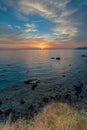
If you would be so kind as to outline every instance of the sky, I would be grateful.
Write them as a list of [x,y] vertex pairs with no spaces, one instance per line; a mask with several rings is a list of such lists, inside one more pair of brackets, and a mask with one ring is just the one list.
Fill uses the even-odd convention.
[[0,48],[38,48],[42,49],[47,48],[72,48],[83,47],[87,47],[87,0],[0,0]]

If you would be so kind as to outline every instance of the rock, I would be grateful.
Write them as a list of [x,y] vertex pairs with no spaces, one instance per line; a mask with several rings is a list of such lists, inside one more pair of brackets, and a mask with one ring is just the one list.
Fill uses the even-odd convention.
[[62,75],[62,77],[67,77],[64,75]]
[[81,54],[81,57],[85,57],[87,56],[83,54],[82,56]]
[[61,100],[62,96],[60,95],[56,95],[55,98],[57,100]]
[[4,114],[4,111],[2,110],[0,110],[0,115]]
[[2,98],[0,96],[0,105],[2,105]]
[[12,109],[12,113],[16,113],[16,112],[15,108],[13,111]]
[[28,108],[28,110],[34,110],[34,105],[30,105]]
[[75,90],[76,92],[75,94],[78,98],[80,94],[81,94],[83,86],[83,83],[81,83],[81,84],[77,86],[78,85],[74,85]]
[[39,107],[42,107],[42,103],[40,102],[38,102]]
[[49,58],[52,59],[56,59],[53,57]]
[[49,98],[48,97],[44,97],[43,100],[43,102],[48,103],[49,102]]
[[36,86],[37,88],[37,83],[36,83],[32,85],[32,90],[35,90]]
[[8,115],[14,111],[10,108],[5,111],[5,116],[10,116]]
[[35,84],[40,83],[40,80],[36,79],[32,79],[30,80],[24,81],[25,84]]
[[66,94],[65,96],[65,100],[67,100],[71,102],[72,97],[71,96],[70,94]]
[[51,100],[55,100],[55,96],[50,96]]
[[58,57],[57,56],[56,60],[60,60],[62,58]]
[[21,99],[20,102],[20,104],[25,104],[26,103],[25,99]]
[[71,64],[68,65],[71,66]]
[[6,75],[2,74],[0,76],[3,77]]

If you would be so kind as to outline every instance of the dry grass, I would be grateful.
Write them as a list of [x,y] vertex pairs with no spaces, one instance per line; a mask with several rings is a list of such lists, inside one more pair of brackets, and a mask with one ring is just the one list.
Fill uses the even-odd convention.
[[84,115],[79,114],[68,105],[63,103],[53,103],[53,104],[46,106],[41,113],[40,113],[35,117],[31,120],[30,124],[26,124],[26,121],[24,119],[20,119],[14,124],[10,124],[9,121],[4,125],[2,123],[0,126],[0,130],[87,130],[87,120],[82,116]]

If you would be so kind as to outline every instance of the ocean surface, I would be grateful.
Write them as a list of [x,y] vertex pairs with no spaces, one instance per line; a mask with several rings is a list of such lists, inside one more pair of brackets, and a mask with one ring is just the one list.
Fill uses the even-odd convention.
[[[19,86],[22,82],[23,84],[25,80],[32,79],[38,79],[41,81],[40,86],[40,87],[45,88],[50,88],[50,87],[55,89],[57,85],[58,87],[59,85],[61,89],[62,88],[61,92],[64,89],[67,89],[67,92],[71,87],[73,90],[73,85],[76,85],[82,83],[84,84],[84,90],[83,94],[86,98],[87,93],[86,88],[87,90],[87,56],[85,57],[81,57],[82,53],[83,54],[87,55],[87,50],[82,50],[68,49],[62,50],[64,49],[46,50],[42,49],[44,50],[1,50],[0,53],[0,90],[3,89],[7,89],[7,88],[18,84]],[[62,59],[58,61],[55,59],[49,59],[52,57],[59,57]]]

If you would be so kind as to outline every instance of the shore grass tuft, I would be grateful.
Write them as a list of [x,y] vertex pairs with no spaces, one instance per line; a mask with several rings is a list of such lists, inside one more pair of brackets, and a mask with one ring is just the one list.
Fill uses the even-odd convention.
[[42,112],[41,112],[36,116],[28,123],[27,122],[25,119],[19,119],[14,123],[10,123],[8,120],[6,124],[0,124],[0,130],[87,130],[87,120],[84,116],[84,115],[81,114],[68,105],[69,104],[63,103],[53,103],[48,105],[43,108]]

